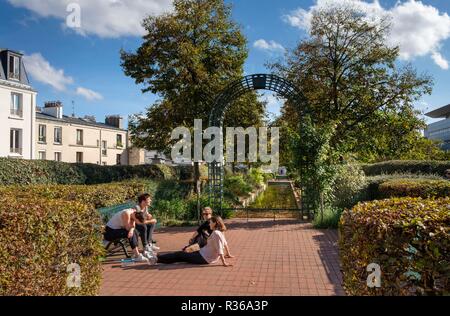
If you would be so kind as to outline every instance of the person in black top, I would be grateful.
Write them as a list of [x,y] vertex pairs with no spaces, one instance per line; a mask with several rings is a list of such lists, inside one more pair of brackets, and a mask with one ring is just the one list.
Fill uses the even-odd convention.
[[205,207],[202,211],[202,216],[204,220],[203,224],[199,226],[199,227],[193,235],[191,239],[189,241],[189,245],[184,248],[183,251],[187,248],[191,246],[191,245],[198,244],[201,249],[205,246],[206,246],[208,237],[212,234],[212,231],[210,227],[210,221],[212,217],[213,213],[212,209],[209,207]]

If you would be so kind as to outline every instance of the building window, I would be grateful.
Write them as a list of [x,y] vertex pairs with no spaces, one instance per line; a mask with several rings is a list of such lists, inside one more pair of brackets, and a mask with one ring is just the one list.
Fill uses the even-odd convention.
[[122,154],[121,156],[121,154],[117,154],[116,159],[116,163],[117,165],[121,165]]
[[107,141],[102,141],[102,154],[103,156],[107,156]]
[[54,130],[54,143],[57,144],[62,144],[62,128],[60,127],[55,127]]
[[123,141],[122,136],[121,134],[117,134],[116,140],[117,142],[117,146],[118,148],[122,148],[123,146]]
[[77,145],[83,145],[83,130],[77,129],[77,140],[76,138]]
[[55,152],[54,155],[54,160],[58,162],[61,162],[62,160],[62,153],[60,152]]
[[38,141],[41,143],[46,143],[46,125],[39,125],[39,130]]
[[10,132],[10,153],[12,153],[22,155],[22,130],[20,129],[11,129]]
[[46,160],[46,152],[44,151],[39,151],[38,154],[38,159],[41,160]]
[[10,60],[9,69],[10,72],[9,77],[10,79],[19,80],[20,80],[20,61],[19,57],[15,56],[10,56]]
[[79,163],[83,163],[83,152],[77,152],[76,155],[76,162]]
[[23,115],[22,99],[22,95],[21,94],[13,93],[11,95],[11,109],[10,114],[14,116],[22,117]]
[[103,162],[103,164],[102,162],[103,166],[107,166],[107,162]]

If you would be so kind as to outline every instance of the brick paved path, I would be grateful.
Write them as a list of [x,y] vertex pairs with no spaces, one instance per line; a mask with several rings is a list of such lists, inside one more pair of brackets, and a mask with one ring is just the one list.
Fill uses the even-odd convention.
[[[291,220],[278,220],[275,225],[272,220],[252,220],[249,224],[244,220],[227,221],[228,229],[226,236],[232,252],[237,258],[228,260],[235,266],[227,268],[220,265],[200,266],[183,264],[150,266],[146,265],[139,265],[123,268],[117,261],[121,257],[111,257],[104,265],[103,279],[100,295],[129,295],[194,296],[198,295],[215,296],[227,296],[292,295],[296,296],[311,295],[344,295],[341,285],[337,245],[337,232],[333,230],[315,230],[311,225]],[[160,231],[155,235],[162,252],[181,249],[192,234],[192,228],[170,228]]]

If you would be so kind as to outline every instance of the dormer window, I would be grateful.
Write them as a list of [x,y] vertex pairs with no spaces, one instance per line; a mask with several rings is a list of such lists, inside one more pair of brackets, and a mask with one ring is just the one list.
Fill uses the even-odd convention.
[[9,58],[9,79],[20,80],[20,59],[18,56],[10,55]]

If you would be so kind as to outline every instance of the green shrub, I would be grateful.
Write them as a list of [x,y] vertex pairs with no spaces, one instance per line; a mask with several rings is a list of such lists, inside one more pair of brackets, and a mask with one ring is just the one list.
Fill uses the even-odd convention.
[[[344,287],[349,295],[450,295],[450,198],[433,199],[409,198],[396,198],[359,204],[352,209],[344,212],[341,218],[339,244],[343,275]],[[369,273],[366,269],[372,263],[378,264],[381,268],[381,287],[372,289],[367,286],[367,280]]]
[[[104,255],[100,229],[101,225],[101,219],[94,209],[76,201],[69,202],[44,198],[22,199],[10,194],[0,194],[0,296],[29,296],[98,295],[102,272],[100,258]],[[81,269],[81,288],[70,288],[66,286],[66,281],[69,275],[67,271],[68,264],[77,263]]]
[[342,212],[342,210],[337,208],[326,207],[324,210],[323,215],[319,212],[320,213],[316,214],[313,220],[313,224],[314,228],[321,229],[334,229],[338,228],[340,219]]
[[42,185],[12,186],[0,187],[0,193],[12,195],[16,196],[20,198],[32,200],[41,197],[46,198],[50,200],[57,199],[68,201],[75,201],[86,204],[95,209],[112,206],[123,203],[129,200],[136,200],[137,196],[142,193],[147,192],[152,193],[156,188],[156,181],[129,181],[117,183],[94,185]]
[[378,194],[379,198],[404,197],[420,197],[424,198],[435,197],[446,197],[450,196],[450,181],[444,180],[411,179],[397,179],[395,180],[391,180],[384,182],[379,185]]
[[249,173],[247,177],[248,177],[248,183],[254,187],[262,187],[266,181],[265,180],[264,173],[258,168],[252,168]]
[[332,203],[337,207],[342,209],[351,207],[361,200],[361,195],[363,190],[366,186],[367,181],[364,173],[360,167],[356,164],[347,164],[339,167],[338,171],[337,176],[334,182],[332,194]]
[[157,218],[163,223],[168,220],[177,220],[179,221],[190,220],[187,215],[187,208],[186,201],[181,199],[175,199],[169,200],[158,200],[153,203],[151,209],[152,214]]
[[363,164],[361,165],[367,177],[368,176],[374,176],[386,174],[405,173],[435,174],[440,176],[444,176],[445,170],[450,169],[450,161],[387,161],[383,162],[374,164]]
[[72,164],[60,162],[35,160],[24,160],[4,158],[0,158],[0,185],[17,185],[40,184],[94,184],[107,183],[140,178],[147,178],[159,180],[164,179],[171,179],[181,172],[176,170],[169,166],[157,165],[125,166],[102,166],[91,164]]
[[224,195],[232,200],[236,200],[240,197],[245,197],[247,196],[252,192],[253,188],[246,180],[245,182],[244,176],[240,175],[236,175],[225,178],[224,183]]

